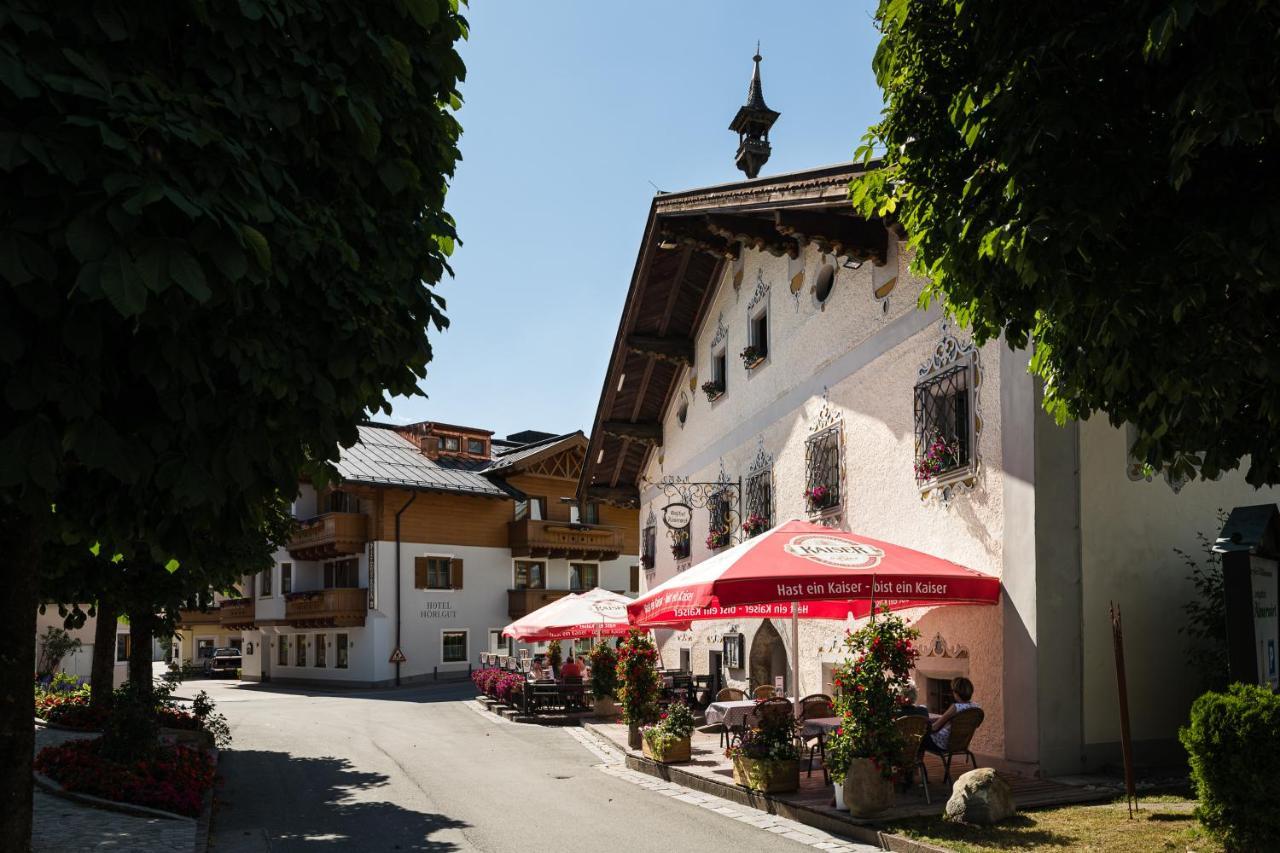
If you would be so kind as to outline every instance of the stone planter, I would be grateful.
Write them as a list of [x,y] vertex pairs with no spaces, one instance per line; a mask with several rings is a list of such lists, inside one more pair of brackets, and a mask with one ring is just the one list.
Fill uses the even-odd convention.
[[211,749],[214,744],[212,735],[208,731],[170,728],[161,727],[160,736],[171,741],[176,745],[191,746],[203,749]]
[[620,715],[620,710],[614,697],[610,696],[604,696],[595,699],[593,710],[595,716],[603,718],[615,718]]
[[843,785],[844,801],[851,815],[858,817],[869,817],[881,813],[892,805],[894,798],[894,790],[892,781],[884,778],[872,760],[867,758],[853,758]]
[[797,790],[799,786],[799,773],[800,765],[798,760],[781,760],[755,759],[738,756],[733,758],[733,778],[735,783],[761,793],[777,793]]
[[638,723],[630,723],[628,726],[628,748],[634,750],[642,748],[643,742],[643,738]]
[[652,750],[648,741],[643,741],[643,753],[645,757],[662,764],[668,764],[691,761],[691,739],[687,737],[668,745],[665,751],[657,753]]

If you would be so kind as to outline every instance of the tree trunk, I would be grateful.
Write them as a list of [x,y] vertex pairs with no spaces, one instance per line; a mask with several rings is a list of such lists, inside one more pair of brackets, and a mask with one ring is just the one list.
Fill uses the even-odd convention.
[[153,687],[151,643],[155,621],[155,614],[147,609],[129,610],[130,632],[130,646],[128,664],[128,680],[140,696],[149,695]]
[[11,507],[0,509],[0,553],[4,553],[10,570],[4,574],[7,586],[0,607],[0,851],[29,851],[32,820],[33,686],[36,646],[35,638],[36,616],[39,602],[37,577],[40,540],[35,520]]
[[97,604],[97,617],[91,674],[91,706],[95,708],[107,707],[112,699],[116,648],[117,625],[119,609],[115,602],[103,597]]

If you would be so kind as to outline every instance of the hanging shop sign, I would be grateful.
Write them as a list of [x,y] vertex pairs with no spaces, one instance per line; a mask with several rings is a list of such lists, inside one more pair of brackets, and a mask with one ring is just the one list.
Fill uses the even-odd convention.
[[691,525],[692,511],[690,505],[683,503],[673,503],[663,507],[664,522],[668,528],[675,530],[686,530]]

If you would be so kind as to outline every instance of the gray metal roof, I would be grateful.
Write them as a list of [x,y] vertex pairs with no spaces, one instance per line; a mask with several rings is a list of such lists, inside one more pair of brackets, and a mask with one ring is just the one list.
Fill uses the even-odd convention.
[[350,448],[342,449],[336,468],[344,481],[375,485],[388,485],[427,490],[480,495],[506,499],[523,497],[522,493],[503,482],[489,479],[483,473],[489,466],[489,462],[454,459],[431,460],[412,442],[392,429],[373,425],[359,425],[359,441]]

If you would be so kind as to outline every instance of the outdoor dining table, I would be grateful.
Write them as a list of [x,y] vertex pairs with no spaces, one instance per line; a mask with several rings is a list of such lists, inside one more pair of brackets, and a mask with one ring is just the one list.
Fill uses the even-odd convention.
[[[744,700],[716,701],[708,705],[705,714],[707,724],[722,723],[728,728],[737,728],[743,726],[749,712],[759,703],[755,700],[749,699]],[[795,699],[790,700],[794,707]]]
[[842,720],[838,717],[822,717],[820,718],[812,718],[804,721],[803,725],[802,736],[807,739],[814,737],[822,737],[840,727]]

